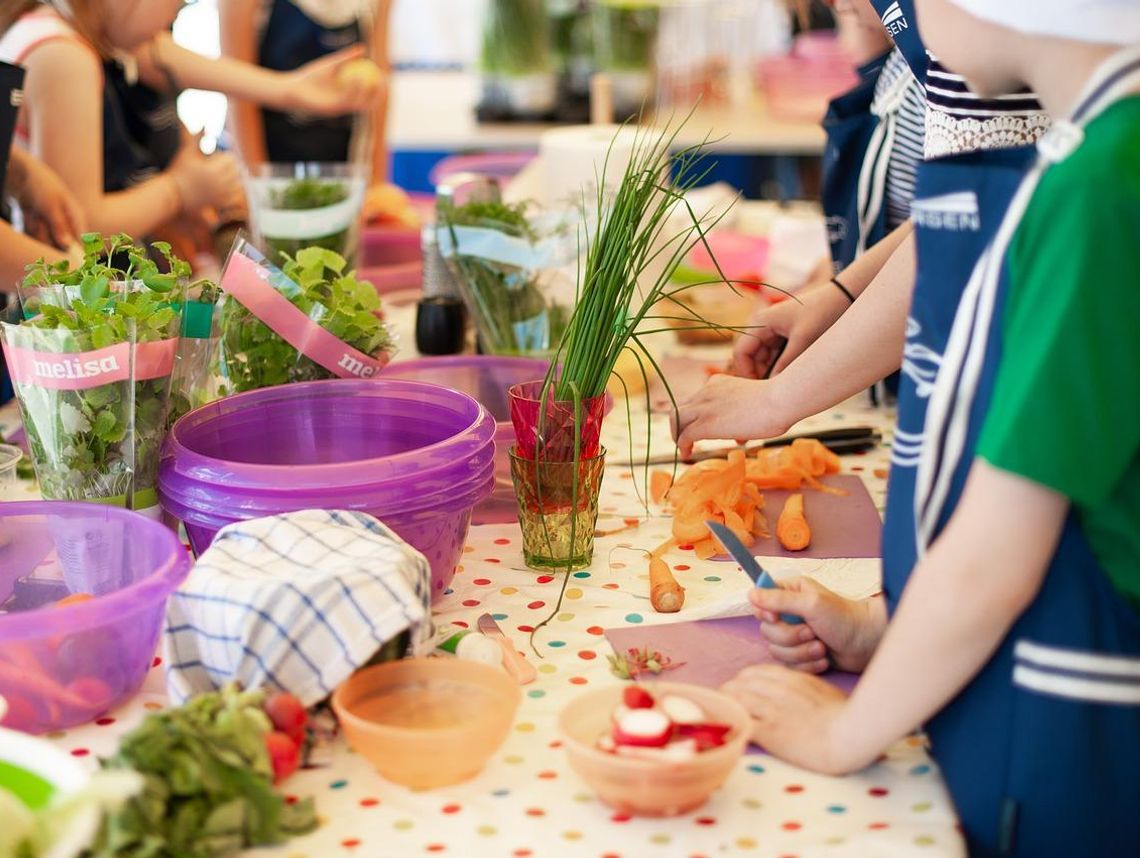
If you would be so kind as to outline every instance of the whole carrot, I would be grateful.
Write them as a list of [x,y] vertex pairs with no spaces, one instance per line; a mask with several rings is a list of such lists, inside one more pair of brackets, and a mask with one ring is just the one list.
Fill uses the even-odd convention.
[[777,539],[784,548],[790,551],[797,551],[805,549],[809,545],[811,538],[811,531],[804,512],[803,494],[797,493],[789,496],[778,518],[776,529]]
[[680,610],[684,602],[684,589],[678,584],[664,560],[657,556],[650,555],[649,566],[650,590],[650,599],[653,607],[657,612],[666,613],[673,613]]

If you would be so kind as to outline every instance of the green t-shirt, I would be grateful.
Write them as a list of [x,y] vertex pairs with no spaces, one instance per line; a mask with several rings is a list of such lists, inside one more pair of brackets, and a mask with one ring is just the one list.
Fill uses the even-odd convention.
[[1037,482],[1069,497],[1095,555],[1118,591],[1140,610],[1140,95],[1115,103],[1085,128],[1085,141],[1070,157],[1046,171],[1013,239],[1007,258],[1010,278],[1005,306],[1003,355],[977,452],[994,466]]

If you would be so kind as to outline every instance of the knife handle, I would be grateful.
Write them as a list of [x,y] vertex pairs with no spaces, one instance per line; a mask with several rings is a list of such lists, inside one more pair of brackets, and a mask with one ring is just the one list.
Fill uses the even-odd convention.
[[537,677],[536,669],[517,651],[509,639],[504,636],[496,639],[503,652],[503,666],[506,670],[518,684],[523,685],[533,682]]
[[[763,571],[756,583],[760,587],[766,589],[779,589],[779,585],[775,581],[766,571]],[[780,613],[779,618],[782,622],[793,625],[804,624],[803,618],[798,615],[787,613]]]

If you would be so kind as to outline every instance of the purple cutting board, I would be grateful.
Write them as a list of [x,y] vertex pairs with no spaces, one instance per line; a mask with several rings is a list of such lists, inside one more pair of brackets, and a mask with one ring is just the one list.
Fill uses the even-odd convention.
[[[811,542],[805,550],[793,552],[784,549],[774,536],[755,540],[751,547],[752,554],[762,557],[785,557],[815,559],[856,558],[876,558],[881,556],[881,519],[862,479],[856,475],[831,475],[822,479],[824,484],[845,490],[848,494],[840,496],[809,489],[803,489],[805,515],[813,532]],[[769,529],[774,535],[777,519],[791,491],[766,489],[762,491]],[[731,561],[731,556],[724,554],[711,559]]]
[[[656,675],[648,674],[641,678],[648,680],[657,678],[715,688],[737,675],[741,669],[751,665],[773,662],[764,640],[759,634],[757,618],[748,616],[606,629],[605,636],[616,653],[625,653],[632,648],[654,650],[683,665]],[[847,693],[852,689],[857,679],[856,674],[834,671],[824,674],[825,679]]]

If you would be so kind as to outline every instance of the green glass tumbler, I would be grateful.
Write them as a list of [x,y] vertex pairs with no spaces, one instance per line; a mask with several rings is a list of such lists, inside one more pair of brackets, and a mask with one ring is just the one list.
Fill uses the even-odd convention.
[[515,446],[510,451],[511,469],[523,539],[523,554],[527,566],[534,569],[583,569],[592,563],[600,490],[603,476],[605,449],[600,447],[598,455],[573,461],[554,461],[529,459],[520,457]]

